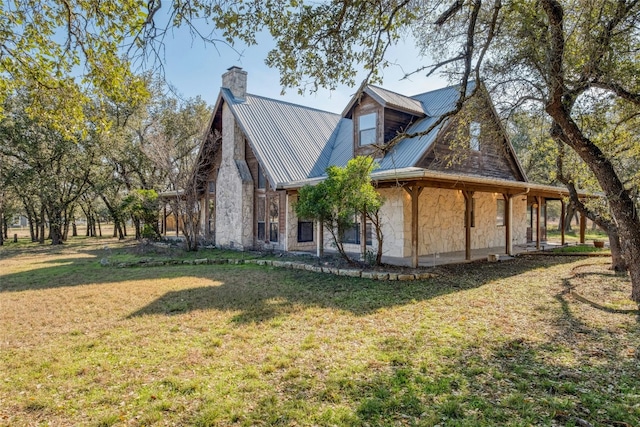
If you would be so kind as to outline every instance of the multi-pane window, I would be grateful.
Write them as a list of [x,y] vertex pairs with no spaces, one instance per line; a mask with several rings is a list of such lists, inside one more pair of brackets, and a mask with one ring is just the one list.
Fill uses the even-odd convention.
[[374,111],[374,113],[366,114],[359,117],[358,125],[359,133],[359,142],[361,146],[365,145],[376,144],[376,133],[377,115]]
[[[361,232],[361,223],[354,223],[350,228],[346,229],[343,235],[342,241],[343,243],[358,244],[362,243],[360,238]],[[372,223],[366,223],[366,231],[365,229],[366,242],[367,246],[372,244]]]
[[259,163],[258,166],[258,173],[257,171],[258,179],[258,188],[261,189],[265,189],[266,187],[266,179],[262,168]]
[[503,199],[497,199],[496,202],[496,207],[497,211],[496,216],[496,225],[499,226],[504,226],[505,224],[505,200]]
[[478,151],[480,150],[480,144],[481,124],[475,121],[470,123],[469,130],[470,138],[470,142],[469,146],[471,150]]
[[310,221],[298,221],[298,242],[313,242],[313,237],[314,223]]
[[265,241],[266,239],[265,225],[266,211],[266,204],[265,197],[258,197],[257,200],[256,210],[257,228],[257,241]]
[[215,181],[211,180],[209,181],[208,182],[208,192],[211,193],[215,193]]
[[270,196],[269,199],[269,242],[278,242],[279,234],[279,196]]

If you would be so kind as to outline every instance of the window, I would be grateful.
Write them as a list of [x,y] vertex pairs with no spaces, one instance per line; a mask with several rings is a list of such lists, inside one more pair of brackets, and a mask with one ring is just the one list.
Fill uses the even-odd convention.
[[211,180],[209,181],[208,182],[208,192],[211,193],[215,193],[215,181]]
[[258,177],[258,189],[265,189],[266,187],[266,179],[264,173],[259,163],[258,165],[258,169],[257,173]]
[[470,143],[469,147],[471,150],[478,151],[480,150],[480,144],[481,124],[478,122],[471,122],[469,130],[470,138]]
[[[354,223],[353,226],[346,230],[343,235],[342,242],[344,243],[357,244],[361,244],[360,233],[361,228],[360,223]],[[366,242],[367,245],[372,245],[372,223],[366,223],[366,228],[365,232]]]
[[[470,227],[475,227],[475,217],[476,203],[476,199],[473,199],[472,197],[471,202],[471,214],[470,212],[471,222]],[[467,225],[467,220],[466,211],[465,214],[465,228]]]
[[376,135],[377,113],[369,113],[371,114],[366,114],[359,117],[358,127],[359,129],[359,139],[360,145],[370,145],[376,143]]
[[309,221],[298,221],[298,242],[313,242],[314,223]]
[[258,197],[257,200],[256,212],[257,224],[257,241],[266,241],[265,226],[265,217],[266,219],[265,210],[265,197]]
[[269,242],[278,242],[279,220],[279,196],[273,196],[269,198]]
[[505,224],[505,208],[506,204],[504,199],[497,199],[496,202],[496,207],[497,211],[496,216],[496,225],[499,226],[504,226]]

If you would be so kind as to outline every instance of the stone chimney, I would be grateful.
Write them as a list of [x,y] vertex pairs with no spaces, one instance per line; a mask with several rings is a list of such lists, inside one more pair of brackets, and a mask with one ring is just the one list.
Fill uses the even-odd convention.
[[247,72],[242,70],[242,68],[237,66],[233,66],[228,69],[228,71],[222,75],[222,87],[229,89],[232,93],[234,97],[240,99],[244,99],[246,95],[247,77]]

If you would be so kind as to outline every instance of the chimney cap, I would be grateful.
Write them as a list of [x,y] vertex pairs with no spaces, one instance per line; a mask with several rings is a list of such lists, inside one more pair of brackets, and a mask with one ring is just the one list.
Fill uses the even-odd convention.
[[228,71],[235,70],[233,69],[242,70],[242,67],[234,65],[230,67],[226,70]]

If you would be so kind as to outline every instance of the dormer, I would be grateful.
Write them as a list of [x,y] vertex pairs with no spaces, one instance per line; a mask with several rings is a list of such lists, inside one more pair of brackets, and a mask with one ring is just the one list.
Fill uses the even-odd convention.
[[395,137],[398,133],[404,131],[417,120],[426,116],[424,109],[420,101],[371,85],[366,85],[359,90],[343,112],[343,117],[352,119],[353,125],[353,150],[354,156],[361,155],[375,155],[378,147],[382,147]]

